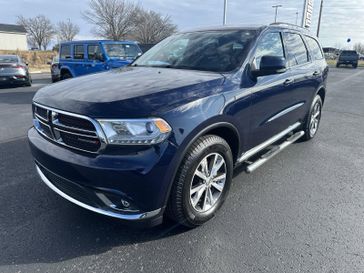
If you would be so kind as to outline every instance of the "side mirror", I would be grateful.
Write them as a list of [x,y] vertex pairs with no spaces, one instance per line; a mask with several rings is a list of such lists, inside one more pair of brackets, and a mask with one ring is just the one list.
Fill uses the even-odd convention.
[[51,65],[53,63],[49,61],[48,60],[47,65]]
[[266,76],[270,75],[281,74],[287,71],[286,60],[286,59],[282,57],[272,56],[266,55],[261,58],[260,67],[260,68],[261,69],[252,71],[253,76],[257,77]]

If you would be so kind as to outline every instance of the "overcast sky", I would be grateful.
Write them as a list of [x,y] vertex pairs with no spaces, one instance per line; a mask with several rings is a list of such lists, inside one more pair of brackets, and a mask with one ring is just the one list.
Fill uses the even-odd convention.
[[[336,46],[347,47],[357,42],[364,42],[364,25],[362,24],[364,15],[364,0],[324,0],[324,8],[320,38],[324,46]],[[16,15],[23,15],[27,17],[43,14],[47,16],[54,22],[70,19],[81,27],[81,34],[76,38],[80,39],[93,38],[91,30],[92,26],[88,24],[82,19],[81,12],[88,8],[88,0],[0,0],[0,23],[16,23]],[[130,0],[144,7],[158,12],[162,14],[167,14],[171,16],[174,23],[177,24],[180,30],[203,26],[218,25],[222,23],[222,14],[223,0]],[[301,17],[304,0],[228,0],[228,24],[266,24],[271,23],[274,19],[274,11],[271,5],[278,4],[284,5],[279,11],[278,20],[291,23],[296,23],[296,12],[299,12],[298,22],[301,22]],[[316,33],[320,0],[314,0],[314,11],[313,24],[311,28],[312,32]],[[347,38],[351,38],[353,43],[349,44],[346,43]]]

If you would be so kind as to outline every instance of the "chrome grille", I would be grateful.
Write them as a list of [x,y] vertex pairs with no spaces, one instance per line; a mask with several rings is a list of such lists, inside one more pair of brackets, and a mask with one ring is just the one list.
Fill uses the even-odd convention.
[[86,152],[97,153],[101,151],[105,146],[106,142],[100,127],[95,121],[87,117],[47,107],[37,104],[33,104],[33,109],[34,125],[38,132],[45,137],[62,145],[78,150]]

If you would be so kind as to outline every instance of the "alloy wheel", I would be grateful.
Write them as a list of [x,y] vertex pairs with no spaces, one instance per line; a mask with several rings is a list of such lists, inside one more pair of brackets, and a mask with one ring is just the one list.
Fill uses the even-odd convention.
[[310,136],[312,137],[317,133],[320,121],[321,115],[321,106],[319,102],[316,102],[316,103],[313,108],[312,115],[311,113],[310,125],[309,130],[310,128]]
[[193,208],[197,211],[201,213],[207,212],[209,210],[217,203],[223,192],[226,180],[227,174],[226,162],[223,156],[217,153],[211,153],[202,159],[195,171],[193,176],[191,185],[190,190],[190,201]]

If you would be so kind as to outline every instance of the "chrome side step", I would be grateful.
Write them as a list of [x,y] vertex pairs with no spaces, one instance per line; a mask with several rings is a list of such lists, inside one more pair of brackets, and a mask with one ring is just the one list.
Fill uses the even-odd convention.
[[290,145],[297,141],[299,139],[305,134],[303,130],[294,134],[281,144],[276,146],[273,146],[268,152],[264,154],[256,161],[252,163],[246,167],[246,171],[247,173],[251,173],[261,166],[276,155],[278,154]]
[[257,146],[246,152],[236,161],[239,163],[241,163],[245,161],[254,155],[263,150],[274,143],[281,139],[286,135],[290,133],[294,130],[298,128],[301,124],[302,123],[298,122],[290,126],[285,130]]

